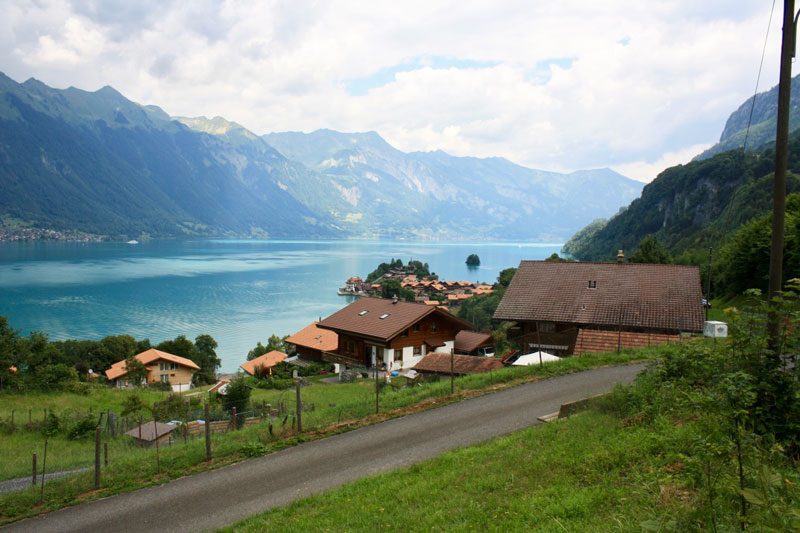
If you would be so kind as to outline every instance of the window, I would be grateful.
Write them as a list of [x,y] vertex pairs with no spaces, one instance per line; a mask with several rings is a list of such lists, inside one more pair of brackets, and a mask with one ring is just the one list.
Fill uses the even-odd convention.
[[401,334],[401,337],[407,337],[409,334],[409,329],[405,329]]
[[402,361],[403,357],[402,356],[402,349],[395,349],[394,352],[394,360],[395,362]]
[[167,374],[161,374],[160,377],[160,381],[163,383],[169,383],[169,375]]
[[385,313],[379,316],[380,321],[381,320],[383,320],[389,317],[391,315],[387,313]]
[[350,340],[345,341],[344,350],[347,353],[355,353],[355,343]]
[[420,326],[419,323],[417,323],[412,326],[412,331],[417,332],[421,331],[420,330]]
[[413,348],[413,352],[414,356],[421,356],[422,354],[422,349],[421,345],[419,346],[414,346]]
[[438,326],[436,322],[431,322],[429,328],[431,332],[437,332],[438,330]]
[[590,280],[588,283],[588,288],[596,288],[597,286],[597,281],[595,280]]
[[368,310],[363,310],[358,313],[359,316],[366,316],[364,315],[368,314]]

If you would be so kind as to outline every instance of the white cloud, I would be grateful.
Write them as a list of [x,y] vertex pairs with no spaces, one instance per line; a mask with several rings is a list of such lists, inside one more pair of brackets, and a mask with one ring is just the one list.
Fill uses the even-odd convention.
[[670,167],[690,162],[692,158],[709,148],[712,144],[709,143],[705,144],[699,144],[690,146],[677,151],[665,153],[655,161],[638,161],[617,165],[613,168],[618,172],[629,177],[646,183],[651,181],[657,177],[659,173]]
[[[633,171],[640,180],[652,177],[654,168],[715,141],[729,113],[751,94],[769,12],[767,3],[751,0],[738,2],[681,0],[531,3],[527,0],[464,3],[453,0],[389,2],[271,0],[266,2],[144,2],[43,0],[36,3],[11,0],[0,23],[0,69],[20,81],[32,76],[59,88],[72,85],[91,90],[110,84],[135,101],[158,104],[174,115],[222,115],[260,133],[285,130],[310,130],[325,127],[349,131],[377,130],[401,150],[446,150],[458,155],[501,156],[538,168],[565,170],[606,166]],[[776,83],[780,9],[776,8],[761,89]],[[355,92],[353,80],[365,80]]]

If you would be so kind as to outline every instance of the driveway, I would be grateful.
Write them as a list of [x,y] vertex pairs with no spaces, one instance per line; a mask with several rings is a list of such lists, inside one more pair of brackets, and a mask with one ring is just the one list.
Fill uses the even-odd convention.
[[211,530],[228,525],[255,514],[341,485],[350,481],[418,463],[455,448],[471,445],[539,423],[537,417],[557,411],[561,404],[608,391],[617,384],[630,382],[645,365],[639,364],[596,369],[523,385],[300,445],[259,458],[176,480],[166,484],[83,504],[8,525],[7,531],[188,531]]

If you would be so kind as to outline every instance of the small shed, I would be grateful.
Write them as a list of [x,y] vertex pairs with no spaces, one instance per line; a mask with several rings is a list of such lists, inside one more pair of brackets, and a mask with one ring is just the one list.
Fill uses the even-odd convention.
[[133,438],[137,445],[143,447],[149,447],[154,445],[157,441],[159,446],[171,443],[171,433],[177,428],[174,425],[165,423],[150,421],[152,422],[146,422],[132,429],[124,434]]
[[454,347],[456,353],[468,355],[483,355],[480,350],[482,348],[492,348],[494,344],[493,336],[489,333],[462,330],[456,335]]

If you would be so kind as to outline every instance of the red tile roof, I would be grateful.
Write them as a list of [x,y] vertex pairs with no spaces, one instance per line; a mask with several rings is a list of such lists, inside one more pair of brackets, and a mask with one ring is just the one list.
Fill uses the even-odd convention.
[[423,304],[368,297],[362,297],[318,323],[319,327],[325,329],[379,339],[385,342],[393,338],[426,316],[436,314],[445,320],[456,322],[461,328],[470,328],[470,324],[458,318],[435,307]]
[[[704,322],[699,268],[694,266],[625,263],[594,263],[531,261],[522,261],[494,315],[494,319],[505,320],[550,321],[580,324],[649,328],[679,331],[702,331]],[[594,282],[596,288],[590,288],[590,282]]]
[[454,346],[455,350],[461,352],[471,352],[485,345],[490,345],[493,341],[491,334],[487,333],[476,332],[463,330],[456,334]]
[[333,331],[316,327],[318,322],[314,322],[304,328],[296,333],[286,338],[286,342],[296,345],[323,351],[334,351],[338,346],[338,335]]
[[256,368],[260,367],[267,369],[272,367],[286,359],[288,357],[285,353],[275,350],[272,351],[241,364],[240,367],[247,373],[255,376]]
[[[150,349],[133,356],[146,366],[161,360],[177,363],[176,364],[196,370],[201,369],[198,365],[189,359],[178,356],[155,349]],[[115,363],[108,369],[105,372],[107,379],[114,380],[119,378],[127,374],[126,361],[122,360]]]
[[[460,355],[453,355],[453,374],[465,374],[487,372],[491,370],[504,367],[501,361],[497,359],[476,356]],[[413,367],[416,371],[449,374],[451,370],[451,354],[435,352],[426,355]]]

